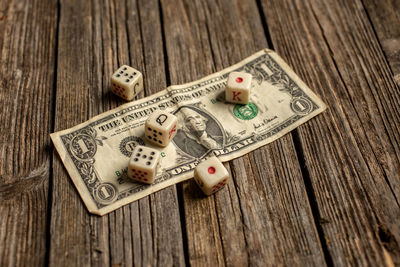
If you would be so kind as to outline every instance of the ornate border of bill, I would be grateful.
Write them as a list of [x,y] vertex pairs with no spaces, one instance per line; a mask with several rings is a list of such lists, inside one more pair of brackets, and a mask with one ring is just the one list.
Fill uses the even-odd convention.
[[[326,109],[326,105],[313,93],[274,51],[265,49],[228,68],[193,82],[181,85],[171,86],[164,90],[151,96],[131,102],[97,116],[72,128],[51,134],[52,140],[64,165],[89,211],[98,215],[103,215],[161,189],[193,177],[193,170],[198,163],[211,155],[215,155],[223,162],[239,157],[275,140],[289,132]],[[150,185],[138,183],[129,180],[126,175],[127,163],[134,147],[138,144],[145,145],[143,125],[147,117],[157,109],[165,110],[178,116],[180,126],[177,134],[171,143],[165,148],[160,149],[162,158],[155,182]],[[242,71],[253,75],[250,103],[246,105],[224,103],[224,93],[227,77],[231,71]],[[185,118],[189,114],[197,118],[196,124],[186,125]],[[204,132],[200,138],[191,134],[193,127]]]

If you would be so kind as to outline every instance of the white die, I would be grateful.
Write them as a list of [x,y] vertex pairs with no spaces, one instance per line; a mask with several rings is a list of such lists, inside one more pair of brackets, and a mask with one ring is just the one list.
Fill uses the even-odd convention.
[[251,74],[240,72],[231,72],[228,77],[225,92],[225,97],[227,102],[243,104],[247,104],[249,102],[252,76]]
[[167,146],[172,139],[173,139],[177,132],[177,117],[174,115],[165,111],[157,110],[147,118],[145,125],[145,136],[148,141],[155,144],[163,147]]
[[112,75],[111,80],[111,91],[115,94],[126,100],[132,100],[137,94],[143,90],[143,80],[141,72],[127,65],[123,65]]
[[229,176],[228,172],[224,166],[217,157],[213,156],[197,165],[194,171],[194,178],[196,182],[202,190],[206,195],[210,195],[214,193],[224,187],[227,183]]
[[143,146],[138,145],[134,149],[130,160],[128,164],[128,177],[136,181],[139,181],[145,183],[151,184],[154,180],[157,172],[157,168],[160,160],[160,152],[157,150]]

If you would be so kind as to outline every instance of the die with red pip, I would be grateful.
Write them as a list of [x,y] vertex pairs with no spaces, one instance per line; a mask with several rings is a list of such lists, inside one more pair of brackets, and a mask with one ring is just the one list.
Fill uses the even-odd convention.
[[241,72],[231,72],[228,77],[225,92],[225,98],[227,102],[242,104],[246,104],[249,102],[250,98],[250,94],[252,75],[247,73]]
[[196,182],[202,190],[206,195],[210,195],[216,192],[221,189],[227,184],[229,177],[228,171],[217,157],[214,156],[204,161],[197,165],[194,171],[194,178]]

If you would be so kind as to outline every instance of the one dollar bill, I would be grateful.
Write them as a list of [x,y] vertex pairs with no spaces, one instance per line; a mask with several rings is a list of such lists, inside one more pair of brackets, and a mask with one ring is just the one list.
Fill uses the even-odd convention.
[[[275,140],[325,110],[326,106],[299,78],[275,52],[266,49],[255,54],[235,65],[211,75],[190,83],[170,87],[151,96],[126,104],[97,116],[72,128],[51,134],[53,142],[80,195],[91,213],[102,215],[166,187],[193,177],[193,170],[198,163],[213,154],[223,161],[232,160]],[[160,149],[162,158],[155,182],[151,186],[131,181],[127,176],[127,165],[133,149],[138,144]],[[177,115],[179,124],[176,136],[166,148],[155,147],[145,142],[144,133],[144,123],[148,116],[158,108]],[[250,102],[246,105],[232,104],[224,102],[224,93],[227,77],[231,71],[247,72],[253,75]]]

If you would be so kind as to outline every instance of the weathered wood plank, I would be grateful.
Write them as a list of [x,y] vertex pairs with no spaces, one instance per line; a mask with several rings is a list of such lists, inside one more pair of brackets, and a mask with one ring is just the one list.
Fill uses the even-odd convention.
[[262,4],[274,47],[294,68],[306,82],[319,93],[329,106],[329,110],[298,129],[298,140],[304,156],[306,168],[316,199],[321,225],[328,250],[334,264],[342,266],[353,265],[391,266],[400,264],[400,219],[399,198],[400,194],[399,127],[399,93],[393,81],[383,55],[361,3],[357,1],[314,1],[308,2],[292,0],[294,1],[263,1]]
[[0,7],[0,147],[0,266],[37,266],[44,265],[46,260],[47,210],[48,191],[50,171],[49,131],[51,131],[53,118],[52,106],[54,75],[57,22],[57,4],[51,1],[8,1],[0,0]]
[[[100,112],[101,106],[101,89],[96,72],[92,70],[97,70],[101,64],[96,64],[100,56],[92,57],[93,50],[97,52],[96,47],[93,43],[94,35],[92,28],[92,6],[90,1],[81,2],[77,1],[60,1],[60,19],[59,24],[57,73],[55,113],[55,131],[68,128],[87,119]],[[50,230],[50,241],[49,264],[64,266],[80,266],[89,265],[93,261],[101,266],[108,265],[109,257],[107,252],[109,241],[107,237],[108,223],[107,217],[100,218],[89,216],[62,164],[56,152],[54,152],[53,161],[53,177]]]
[[[160,19],[157,1],[107,1],[103,3],[84,1],[62,1],[60,10],[59,57],[58,63],[59,75],[57,82],[56,123],[56,130],[65,129],[124,102],[109,92],[109,76],[119,65],[126,64],[134,66],[144,72],[145,93],[141,93],[138,97],[158,91],[166,87]],[[176,188],[171,187],[121,208],[103,217],[90,216],[57,157],[54,163],[54,189],[52,211],[50,265],[70,265],[91,264],[97,266],[107,265],[118,266],[159,265],[163,266],[184,264],[184,257]],[[59,203],[57,199],[66,200]]]
[[374,0],[363,0],[364,5],[368,14],[380,43],[392,70],[394,78],[398,85],[400,85],[400,15],[399,10],[400,4],[400,0],[384,0],[380,1]]
[[[189,254],[189,262],[194,265],[214,266],[219,265],[254,265],[259,266],[284,264],[289,265],[314,265],[323,266],[325,261],[313,219],[291,135],[287,135],[279,140],[243,157],[229,163],[233,179],[227,188],[210,197],[203,197],[196,185],[191,181],[183,183],[183,195]],[[251,1],[179,1],[173,5],[168,1],[161,1],[163,13],[170,79],[172,84],[188,82],[226,67],[267,46],[267,42],[260,19],[256,3]]]

